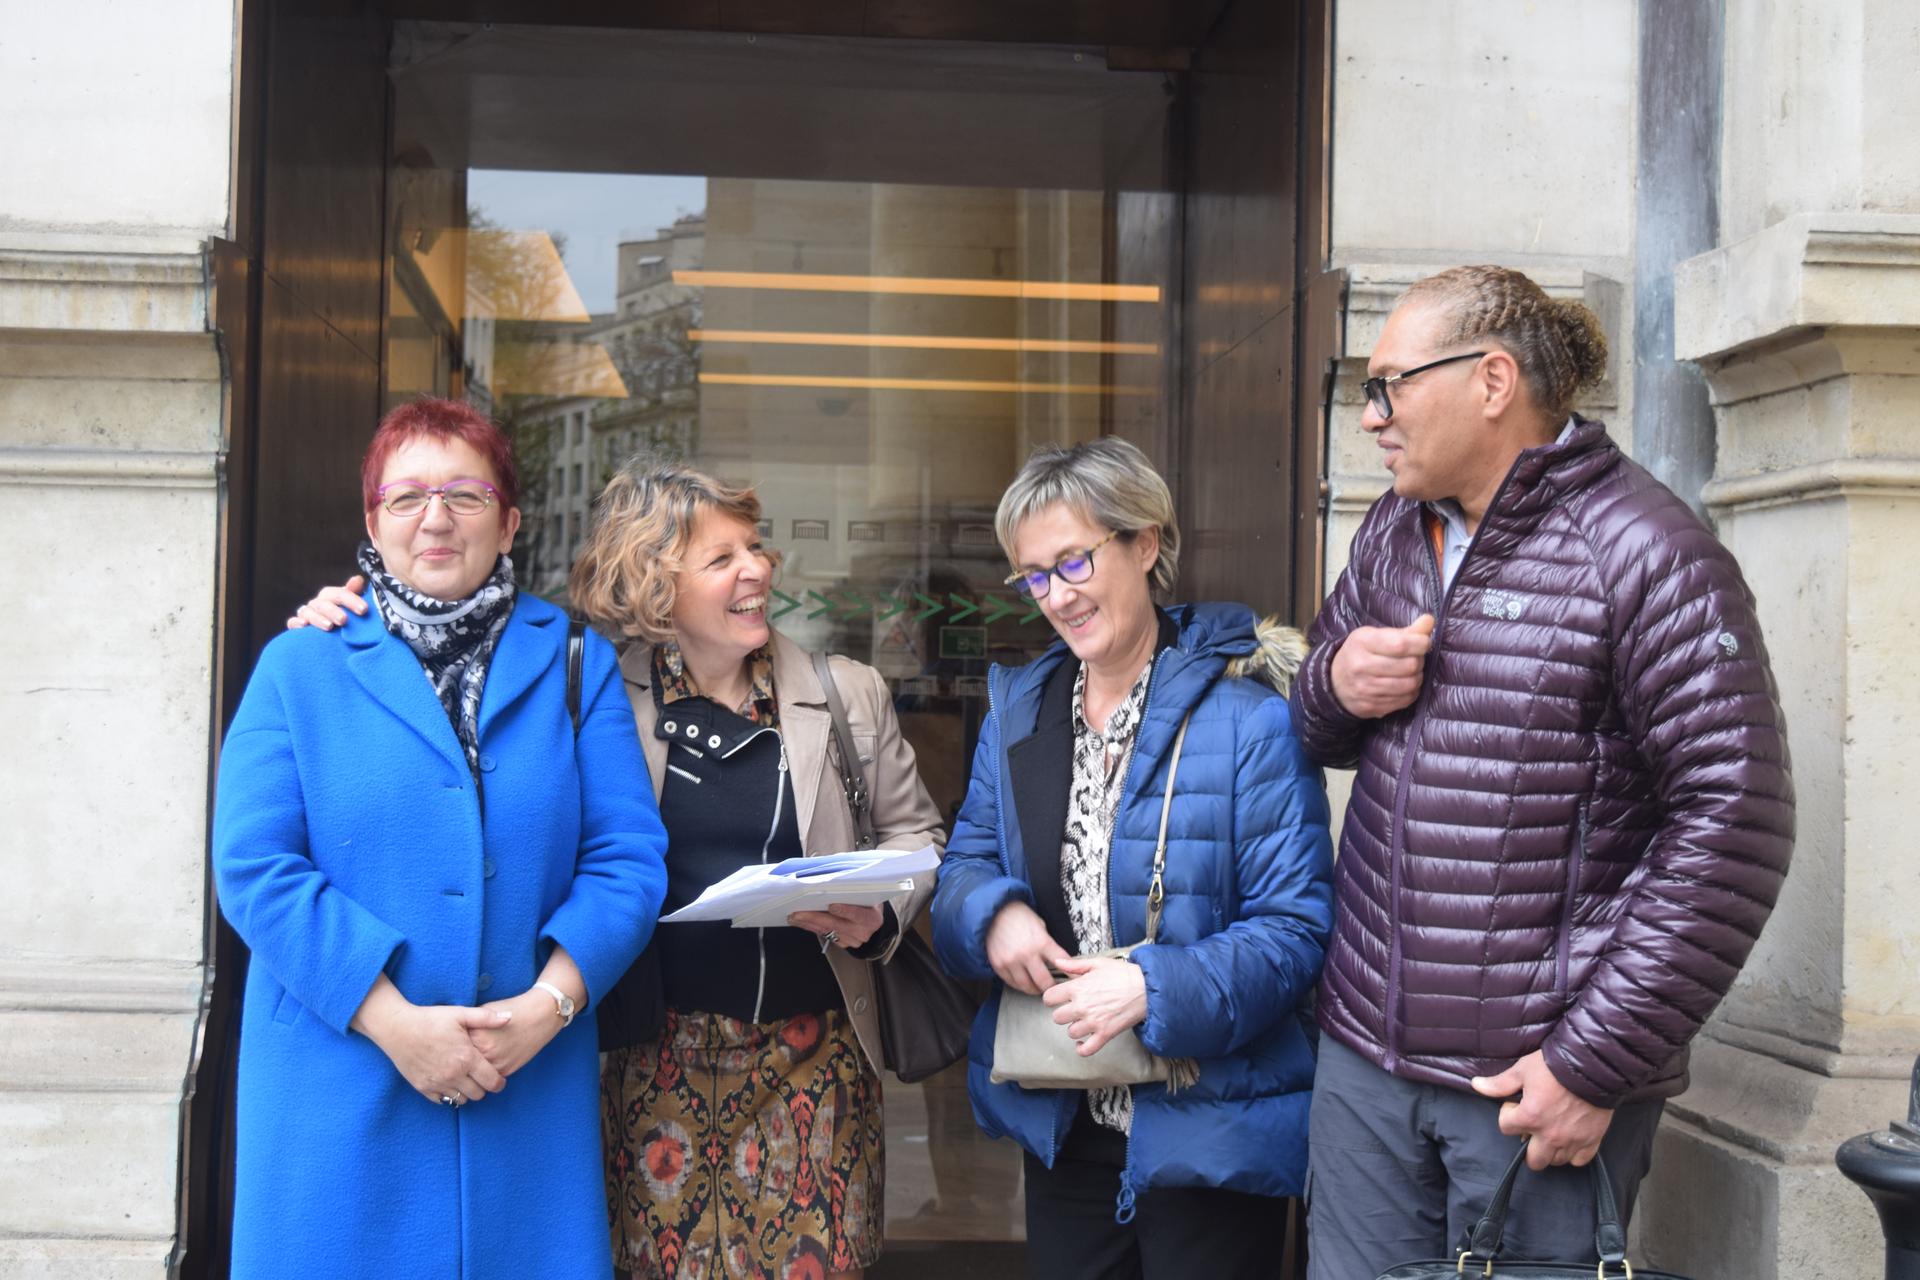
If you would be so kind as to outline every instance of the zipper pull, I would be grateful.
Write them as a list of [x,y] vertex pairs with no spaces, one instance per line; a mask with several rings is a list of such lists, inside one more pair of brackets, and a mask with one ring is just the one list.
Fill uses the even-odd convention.
[[789,771],[789,765],[787,748],[783,738],[779,747],[778,772],[785,773]]

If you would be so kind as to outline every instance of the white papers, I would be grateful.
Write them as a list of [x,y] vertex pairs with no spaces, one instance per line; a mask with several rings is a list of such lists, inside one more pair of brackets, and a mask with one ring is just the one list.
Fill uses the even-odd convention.
[[823,910],[830,904],[875,905],[930,885],[937,873],[940,855],[932,844],[913,851],[867,850],[789,859],[779,863],[746,866],[705,889],[695,901],[661,918],[662,923],[729,920],[736,928],[786,926],[788,914],[796,911]]

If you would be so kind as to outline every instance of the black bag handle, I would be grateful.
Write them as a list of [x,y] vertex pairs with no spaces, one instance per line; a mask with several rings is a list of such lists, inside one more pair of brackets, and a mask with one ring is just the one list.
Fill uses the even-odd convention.
[[839,753],[841,781],[858,830],[858,849],[872,849],[877,843],[871,818],[871,797],[853,741],[846,714],[830,669],[828,654],[814,651],[811,658],[825,696]]
[[577,739],[581,724],[585,621],[577,616],[570,616],[567,642],[566,703],[574,734]]
[[[1524,1166],[1529,1139],[1522,1138],[1519,1149],[1496,1188],[1484,1214],[1471,1229],[1461,1251],[1459,1260],[1463,1271],[1468,1258],[1486,1261],[1489,1276],[1502,1243],[1511,1195],[1519,1173]],[[1626,1239],[1611,1184],[1602,1158],[1597,1153],[1589,1166],[1596,1212],[1595,1245],[1603,1277],[1609,1264],[1626,1266]]]

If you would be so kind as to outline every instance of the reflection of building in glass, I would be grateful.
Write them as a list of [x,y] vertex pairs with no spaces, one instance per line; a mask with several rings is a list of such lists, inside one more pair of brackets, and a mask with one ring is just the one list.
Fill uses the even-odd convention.
[[675,282],[673,272],[699,268],[704,255],[707,222],[703,213],[682,217],[652,240],[621,243],[619,247],[616,313],[606,320],[596,320],[592,337],[607,350],[626,382],[627,398],[602,404],[594,416],[595,448],[603,479],[625,459],[640,451],[678,458],[690,457],[698,447],[697,359],[689,333],[701,320],[701,289]]
[[526,588],[550,598],[564,592],[566,574],[585,537],[592,501],[621,461],[639,451],[679,457],[691,454],[697,434],[696,366],[687,331],[699,323],[699,290],[674,283],[672,271],[699,267],[704,239],[703,216],[685,216],[651,240],[621,244],[614,312],[581,318],[585,323],[542,322],[521,335],[520,350],[540,365],[539,389],[563,393],[516,398],[511,416],[524,467],[541,472],[541,484],[529,493],[519,569]]

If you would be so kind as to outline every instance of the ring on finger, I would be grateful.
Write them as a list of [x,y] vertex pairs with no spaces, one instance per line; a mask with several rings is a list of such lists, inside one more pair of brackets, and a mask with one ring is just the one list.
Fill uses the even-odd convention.
[[439,1099],[441,1105],[451,1108],[457,1105],[454,1097],[450,1094],[442,1093]]

